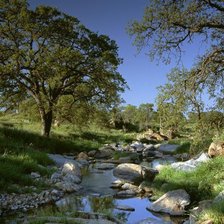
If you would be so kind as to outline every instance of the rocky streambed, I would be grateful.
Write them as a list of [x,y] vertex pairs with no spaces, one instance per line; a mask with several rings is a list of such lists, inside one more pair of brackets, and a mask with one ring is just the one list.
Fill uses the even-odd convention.
[[[87,154],[83,152],[76,156],[49,155],[55,162],[58,168],[52,175],[50,179],[45,179],[36,173],[30,174],[38,180],[46,181],[52,188],[38,193],[33,193],[21,195],[13,194],[4,194],[0,196],[0,211],[2,215],[15,211],[25,212],[34,208],[38,208],[42,205],[49,205],[42,210],[51,207],[62,212],[66,218],[70,218],[69,223],[109,223],[134,223],[138,224],[149,223],[182,223],[183,217],[177,219],[172,216],[181,216],[185,214],[185,207],[190,203],[188,194],[182,190],[171,192],[161,198],[155,202],[150,202],[151,190],[145,185],[145,181],[153,181],[162,163],[171,163],[178,168],[195,166],[203,160],[205,156],[187,163],[180,162],[174,163],[177,158],[188,158],[188,155],[183,155],[170,156],[169,153],[173,153],[178,146],[174,145],[149,145],[138,142],[134,142],[133,144],[123,147],[117,144],[107,145],[96,151],[92,151]],[[42,217],[36,209],[29,213],[24,213],[19,220],[17,216],[11,217],[7,216],[1,219],[0,222],[4,223],[28,223],[36,219],[42,221],[45,219],[47,221],[42,223],[64,223],[59,217]],[[127,156],[114,160],[113,156],[116,151],[123,151],[128,152]],[[102,214],[110,214],[108,217]],[[77,210],[79,213],[77,218]],[[76,217],[74,218],[74,211]]]

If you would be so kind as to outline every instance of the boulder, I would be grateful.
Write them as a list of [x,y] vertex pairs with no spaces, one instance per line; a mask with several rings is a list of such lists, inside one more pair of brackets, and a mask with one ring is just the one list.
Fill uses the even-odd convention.
[[142,190],[137,186],[129,183],[126,183],[122,185],[121,188],[123,190],[130,190],[137,193],[141,193]]
[[54,185],[59,188],[61,190],[66,193],[76,192],[80,190],[82,188],[81,186],[74,183],[68,182],[59,182]]
[[174,223],[170,221],[166,221],[164,220],[158,219],[151,217],[146,219],[136,222],[138,223],[135,224],[171,224]]
[[137,193],[131,190],[124,190],[122,191],[117,192],[115,196],[119,198],[127,198],[134,197],[136,194]]
[[90,157],[94,157],[97,152],[96,150],[92,150],[88,152],[88,156]]
[[90,159],[89,158],[87,154],[83,152],[80,152],[77,157],[77,159],[86,160]]
[[166,153],[175,153],[179,146],[180,145],[170,144],[161,144],[159,148],[157,149],[161,152]]
[[190,197],[188,193],[184,190],[183,189],[179,189],[179,190],[170,191],[165,194],[157,200],[147,207],[148,210],[156,212],[160,212],[167,213],[171,215],[177,216],[178,215],[184,215],[185,213],[185,207],[190,204]]
[[158,141],[163,141],[168,140],[168,137],[158,133],[153,133],[150,137],[150,138],[155,139]]
[[178,170],[187,171],[191,171],[195,169],[196,169],[197,166],[204,162],[208,162],[206,161],[210,160],[207,154],[206,153],[202,153],[202,154],[196,157],[184,162],[176,162],[171,164],[171,167]]
[[115,151],[110,148],[100,148],[102,149],[98,150],[94,156],[96,159],[107,159],[111,158],[114,152]]
[[113,181],[111,184],[111,188],[121,188],[123,184],[124,186],[125,182],[126,181],[118,180],[120,179]]
[[120,179],[125,180],[128,182],[133,183],[139,183],[143,180],[146,179],[150,181],[154,181],[153,180],[158,172],[159,171],[149,168],[139,165],[131,163],[125,163],[117,166],[113,171],[114,176]]
[[64,175],[68,174],[69,173],[77,176],[81,178],[81,171],[79,167],[79,164],[78,163],[74,161],[69,161],[71,162],[65,162],[62,169],[61,173]]
[[117,205],[115,208],[119,210],[128,211],[135,211],[135,208],[125,205]]
[[206,209],[209,209],[207,208],[211,207],[212,203],[212,200],[202,200],[204,201],[200,201],[197,207],[194,207],[194,208],[190,210],[189,221],[188,219],[189,224],[194,223],[198,222],[197,221],[197,218],[200,214],[202,212]]
[[81,182],[81,178],[71,173],[66,173],[68,174],[64,174],[66,175],[62,177],[62,178],[64,182],[68,182],[78,184],[82,183]]
[[224,156],[224,142],[220,142],[214,143],[215,142],[211,143],[211,144],[208,150],[208,154],[210,157],[223,156]]
[[96,169],[103,170],[108,170],[113,169],[115,165],[112,163],[97,163],[95,166]]

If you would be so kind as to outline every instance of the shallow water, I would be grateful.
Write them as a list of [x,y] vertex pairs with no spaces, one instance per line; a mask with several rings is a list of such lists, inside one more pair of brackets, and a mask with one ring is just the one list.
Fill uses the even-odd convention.
[[[83,177],[81,185],[84,189],[78,194],[71,194],[57,202],[56,204],[58,208],[64,211],[76,211],[78,210],[88,212],[103,212],[107,213],[112,214],[118,218],[122,219],[122,223],[134,224],[144,219],[149,218],[153,218],[163,223],[163,221],[169,221],[172,223],[181,223],[177,220],[171,220],[170,216],[152,213],[145,208],[150,205],[151,201],[147,198],[133,197],[135,198],[118,199],[114,197],[117,190],[110,188],[112,182],[117,179],[113,175],[113,170],[100,171],[94,168],[94,166],[90,166],[89,171]],[[115,208],[119,205],[123,205],[131,207],[135,209],[135,211],[122,211]]]
[[[60,211],[65,214],[71,212],[79,211],[90,212],[94,212],[110,214],[119,219],[122,220],[122,223],[135,224],[142,220],[148,218],[152,218],[162,224],[164,220],[175,224],[183,223],[181,219],[172,219],[167,215],[163,215],[156,213],[157,214],[150,212],[145,208],[150,205],[151,201],[147,198],[133,197],[135,198],[118,199],[114,197],[118,190],[110,188],[112,182],[117,179],[113,175],[113,170],[109,170],[103,171],[95,169],[94,165],[90,165],[89,169],[84,172],[82,181],[81,186],[84,188],[78,193],[69,194],[62,199],[58,201],[55,205],[48,206],[32,211],[31,214],[38,214],[41,209],[42,215],[46,211],[50,209],[53,211]],[[119,205],[123,205],[128,206],[134,208],[134,211],[126,211],[115,209]],[[9,222],[10,218],[8,216],[8,223],[15,223],[13,222]],[[159,160],[154,163],[159,163]]]

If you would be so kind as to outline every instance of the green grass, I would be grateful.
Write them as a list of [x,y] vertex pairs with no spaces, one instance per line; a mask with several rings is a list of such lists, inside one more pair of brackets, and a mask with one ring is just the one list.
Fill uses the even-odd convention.
[[206,209],[199,215],[198,220],[200,223],[207,220],[212,220],[214,224],[223,224],[224,222],[224,201],[219,201],[221,202],[215,203],[210,207],[211,208]]
[[168,166],[160,171],[159,175],[157,175],[152,184],[152,188],[157,196],[158,197],[167,192],[171,190],[184,189],[190,194],[192,202],[199,202],[200,200],[211,199],[215,197],[220,192],[224,189],[224,157],[218,157],[210,161],[199,166],[195,171],[189,172],[179,171],[175,170],[169,166]]
[[33,185],[33,181],[30,177],[30,172],[38,172],[42,175],[49,175],[50,171],[45,167],[53,163],[48,157],[46,153],[57,153],[61,154],[66,153],[72,153],[74,154],[83,151],[89,151],[95,149],[97,149],[106,143],[123,142],[128,142],[132,140],[133,135],[123,134],[122,132],[116,131],[93,130],[81,131],[75,129],[70,125],[63,125],[59,128],[52,130],[52,134],[50,138],[43,137],[39,134],[40,130],[40,125],[37,123],[28,123],[16,116],[0,117],[0,188],[0,192],[5,192],[3,191],[12,192],[19,191],[22,186]]

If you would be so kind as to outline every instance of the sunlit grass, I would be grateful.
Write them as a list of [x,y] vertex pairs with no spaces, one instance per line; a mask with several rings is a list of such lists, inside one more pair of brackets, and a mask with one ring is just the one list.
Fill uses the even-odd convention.
[[220,157],[211,160],[211,161],[204,163],[198,167],[195,171],[189,172],[179,171],[175,170],[169,166],[166,167],[160,171],[151,185],[157,195],[157,197],[171,190],[184,189],[190,194],[192,202],[197,202],[201,200],[210,199],[214,198],[220,191],[224,190],[224,184],[220,184],[224,181],[224,157]]

